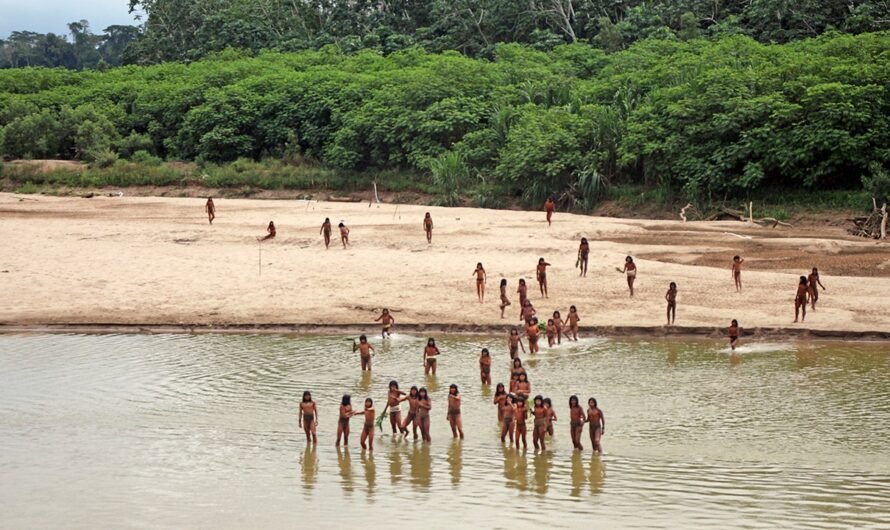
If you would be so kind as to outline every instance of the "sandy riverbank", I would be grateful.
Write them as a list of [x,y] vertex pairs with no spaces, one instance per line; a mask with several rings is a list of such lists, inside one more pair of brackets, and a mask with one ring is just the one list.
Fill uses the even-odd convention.
[[[737,222],[690,223],[630,220],[559,214],[549,229],[542,213],[451,208],[381,205],[268,200],[217,200],[218,218],[210,227],[203,212],[203,200],[147,197],[62,198],[0,194],[0,290],[5,294],[0,321],[7,329],[72,324],[194,326],[320,326],[335,325],[377,332],[373,321],[380,307],[390,307],[398,322],[435,329],[484,330],[513,324],[518,314],[516,282],[522,276],[530,282],[531,300],[541,315],[576,304],[584,324],[598,330],[660,328],[664,322],[664,292],[670,280],[679,283],[677,327],[689,327],[690,334],[724,326],[734,317],[747,329],[762,328],[797,335],[796,329],[837,332],[890,332],[890,246],[845,236],[840,228],[776,229],[749,227]],[[806,323],[791,325],[796,277],[818,265],[827,290],[822,292],[817,311],[808,315]],[[324,217],[350,225],[353,246],[346,250],[334,245],[327,252],[317,231]],[[623,275],[614,271],[628,253],[638,261],[637,297],[629,298]],[[482,261],[489,273],[488,297],[483,305],[476,302],[471,274],[477,261]],[[534,281],[534,265],[541,255],[550,262],[550,299],[541,299]],[[728,266],[733,254],[747,255],[744,293],[734,293]],[[591,239],[590,269],[587,278],[579,279],[575,259],[580,236]],[[508,278],[511,301],[507,321],[499,318],[497,286],[501,277]],[[262,276],[259,272],[258,236],[271,218],[278,227],[278,238],[262,245]],[[430,211],[436,224],[432,246],[426,244],[420,223],[425,211]]]

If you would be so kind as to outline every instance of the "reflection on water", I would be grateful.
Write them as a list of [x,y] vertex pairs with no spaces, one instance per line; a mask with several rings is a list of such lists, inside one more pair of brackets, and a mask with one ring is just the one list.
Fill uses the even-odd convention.
[[[214,527],[230,528],[379,526],[396,512],[402,524],[438,528],[549,527],[722,528],[885,528],[890,516],[890,356],[882,345],[748,342],[733,356],[724,343],[585,339],[523,358],[535,392],[552,398],[560,419],[544,453],[501,445],[491,387],[478,384],[478,350],[486,346],[492,351],[494,382],[509,380],[508,354],[502,339],[441,338],[438,376],[424,377],[419,353],[426,338],[396,335],[385,348],[375,336],[374,372],[362,374],[349,343],[337,337],[155,336],[0,336],[0,528],[87,528],[127,526],[162,528]],[[367,395],[382,404],[391,378],[405,387],[426,385],[432,395],[432,444],[378,431],[374,452],[334,445],[340,396],[350,393],[358,409]],[[591,453],[585,428],[585,452],[572,451],[565,406],[571,394],[597,398],[610,423],[602,457]],[[307,446],[295,417],[302,391],[311,390],[319,408],[318,446]],[[453,440],[445,416],[449,384],[461,387],[465,440]],[[437,498],[434,510],[416,509]]]

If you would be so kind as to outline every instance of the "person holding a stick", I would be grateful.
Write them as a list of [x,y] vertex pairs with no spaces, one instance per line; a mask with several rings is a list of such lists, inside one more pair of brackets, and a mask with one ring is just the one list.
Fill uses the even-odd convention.
[[264,241],[276,238],[276,228],[273,221],[270,221],[267,227],[267,235],[261,238],[258,238],[259,241]]
[[432,237],[433,223],[430,212],[427,212],[424,217],[423,226],[428,244],[431,244]]
[[209,222],[212,226],[212,223],[215,218],[215,205],[212,197],[208,197],[205,206],[205,212],[207,213]]
[[360,352],[361,366],[362,371],[371,371],[371,357],[374,352],[373,345],[369,344],[365,335],[360,335],[358,344],[353,340],[353,352],[358,351]]
[[331,237],[332,225],[329,218],[325,218],[325,219],[320,229],[320,234],[323,234],[326,249],[328,249],[331,241]]

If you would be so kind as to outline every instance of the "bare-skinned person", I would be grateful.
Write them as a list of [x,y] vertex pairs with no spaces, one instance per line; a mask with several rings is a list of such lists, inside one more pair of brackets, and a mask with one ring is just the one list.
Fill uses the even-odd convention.
[[389,337],[391,333],[391,329],[395,322],[388,308],[383,308],[381,315],[376,318],[374,322],[380,321],[382,325],[382,338],[385,339]]
[[536,450],[540,448],[542,451],[546,449],[545,439],[548,429],[549,412],[544,405],[543,398],[541,395],[536,395],[533,401],[533,414],[534,420],[533,427],[533,445]]
[[528,374],[523,371],[518,375],[518,379],[516,383],[515,394],[519,397],[526,399],[530,396],[531,392],[531,384],[528,379]]
[[740,328],[737,320],[733,319],[729,328],[728,329],[728,335],[729,337],[731,350],[735,350],[737,346],[739,337],[741,332],[741,328]]
[[342,220],[338,225],[339,231],[340,231],[341,241],[344,249],[346,249],[349,244],[349,237],[350,231],[349,229]]
[[540,257],[536,267],[536,275],[540,290],[541,294],[544,298],[548,298],[548,294],[547,275],[546,268],[552,265],[545,261],[543,257]]
[[205,206],[205,212],[207,213],[209,222],[212,226],[212,223],[215,218],[215,212],[216,208],[212,197],[208,197]]
[[339,411],[336,443],[335,445],[339,446],[342,438],[344,445],[348,445],[348,439],[350,432],[349,420],[353,416],[359,413],[353,411],[351,404],[351,396],[347,394],[343,395]]
[[807,276],[800,276],[794,303],[795,303],[795,318],[794,323],[798,323],[798,317],[800,314],[800,321],[804,322],[806,315],[809,291]]
[[530,325],[536,314],[536,311],[529,300],[526,300],[521,310],[520,317],[521,321],[527,326]]
[[427,442],[431,442],[430,431],[430,422],[431,400],[426,388],[422,387],[418,392],[418,403],[417,416],[415,420],[418,424],[421,432],[422,439]]
[[427,212],[424,217],[423,226],[424,230],[428,244],[431,244],[433,227],[433,221],[429,212]]
[[578,397],[574,395],[569,398],[570,420],[570,431],[573,447],[578,450],[583,450],[583,447],[580,441],[583,429],[583,425],[585,421],[585,415],[584,410],[580,407]]
[[818,300],[819,296],[817,287],[821,287],[824,292],[825,288],[821,283],[818,270],[815,266],[808,278],[808,292],[810,299],[812,311],[815,311],[816,307],[816,303]]
[[548,347],[552,348],[556,342],[557,328],[555,323],[552,318],[548,319],[546,327],[546,334],[548,342]]
[[492,361],[489,350],[487,348],[483,348],[479,359],[480,373],[481,384],[486,385],[491,385],[491,365]]
[[407,429],[402,426],[401,409],[401,403],[406,400],[406,394],[399,389],[398,382],[393,380],[389,384],[389,389],[387,399],[387,408],[389,412],[389,416],[392,434],[402,433],[407,435]]
[[557,416],[555,410],[552,405],[552,402],[550,398],[543,398],[543,405],[547,413],[547,433],[551,436],[553,436],[554,432],[553,422],[557,421]]
[[318,416],[316,403],[312,399],[310,391],[304,391],[300,406],[300,411],[298,423],[300,428],[303,428],[307,438],[307,443],[317,444],[317,437],[316,432],[318,421]]
[[582,238],[579,247],[577,261],[577,266],[580,270],[579,277],[586,277],[588,266],[590,247],[587,238]]
[[561,340],[563,333],[565,327],[567,323],[563,320],[559,311],[553,311],[552,319],[556,327],[556,343],[561,345]]
[[370,398],[366,398],[364,405],[364,409],[362,413],[364,417],[363,427],[360,439],[360,444],[363,449],[367,449],[373,452],[373,444],[376,414],[373,405],[373,400]]
[[517,295],[518,293],[520,308],[524,307],[526,301],[528,301],[527,286],[525,279],[521,278],[518,282]]
[[673,282],[670,282],[669,287],[665,295],[665,299],[667,303],[667,325],[670,326],[675,322],[676,314],[677,283]]
[[449,422],[454,438],[464,439],[464,434],[462,429],[461,410],[461,397],[456,384],[451,384],[449,388],[448,401],[447,419]]
[[514,417],[515,429],[514,427],[515,437],[515,443],[518,450],[521,441],[524,449],[527,448],[527,427],[526,422],[528,413],[527,404],[527,397],[523,396],[516,396],[515,402]]
[[264,241],[269,240],[275,238],[277,233],[276,228],[273,221],[270,221],[267,227],[267,235],[261,238],[256,238],[260,241]]
[[493,405],[495,405],[497,409],[498,419],[499,423],[503,421],[503,408],[507,394],[504,383],[497,383],[496,389],[493,400]]
[[589,433],[592,446],[595,452],[602,454],[601,437],[604,433],[605,425],[604,413],[598,408],[596,399],[592,397],[588,399],[587,421],[589,424]]
[[578,323],[580,319],[576,306],[572,305],[569,310],[567,321],[570,335],[573,341],[578,341],[578,336],[577,334],[578,330]]
[[521,335],[519,333],[518,329],[512,328],[508,336],[508,344],[510,356],[511,360],[512,360],[518,357],[518,353],[520,348],[521,348],[524,355],[525,349],[523,344]]
[[500,302],[501,315],[501,319],[505,318],[505,308],[511,304],[507,296],[507,279],[503,278],[505,279],[501,279],[500,286],[500,297],[501,303]]
[[325,219],[321,226],[319,233],[323,235],[325,246],[327,250],[330,246],[331,240],[332,226],[331,222],[329,218],[325,218]]
[[353,342],[353,352],[358,351],[360,352],[361,365],[362,371],[371,371],[371,357],[374,350],[373,346],[367,341],[367,337],[364,335],[360,335],[358,343]]
[[480,261],[471,275],[476,277],[476,289],[478,301],[483,304],[485,291],[485,286],[487,279],[487,275],[485,269]]
[[405,398],[409,405],[409,409],[406,417],[402,425],[402,430],[407,436],[407,426],[412,423],[413,438],[417,440],[418,424],[416,418],[418,407],[418,389],[416,386],[412,386],[409,391],[408,395]]
[[545,202],[546,219],[549,227],[552,223],[552,217],[554,213],[555,209],[555,203],[552,197],[548,197]]
[[529,345],[529,353],[534,354],[539,352],[538,342],[540,331],[538,324],[538,318],[532,317],[531,321],[526,328],[526,332]]
[[510,393],[513,394],[516,390],[521,374],[526,374],[526,370],[522,365],[521,359],[515,358],[512,363],[511,377],[510,382]]
[[424,348],[423,354],[425,375],[436,375],[437,362],[437,358],[440,352],[433,338],[429,338],[427,344]]
[[627,282],[631,298],[634,296],[634,286],[635,280],[637,273],[637,268],[631,256],[627,256],[625,260],[624,269],[616,269],[620,272],[626,274]]
[[502,444],[509,436],[511,447],[513,444],[513,440],[515,415],[515,407],[513,403],[513,395],[507,394],[501,407],[501,415],[503,419],[501,438]]
[[744,259],[738,255],[734,255],[731,267],[731,275],[734,281],[735,287],[737,292],[741,292],[742,290],[741,270]]

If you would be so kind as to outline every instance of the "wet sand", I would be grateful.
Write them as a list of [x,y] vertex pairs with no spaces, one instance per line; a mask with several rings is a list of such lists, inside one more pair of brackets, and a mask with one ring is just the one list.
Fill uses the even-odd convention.
[[[382,307],[389,307],[403,330],[493,331],[518,323],[517,279],[527,279],[531,300],[542,317],[576,304],[586,329],[602,333],[664,333],[664,293],[670,280],[679,284],[677,327],[670,333],[715,335],[735,317],[744,328],[774,335],[883,338],[890,330],[890,252],[887,245],[845,236],[841,227],[759,228],[732,221],[690,223],[617,219],[558,213],[548,229],[543,213],[458,208],[382,205],[284,200],[217,199],[217,221],[208,226],[201,199],[146,197],[65,198],[0,194],[0,286],[6,302],[0,309],[0,330],[46,329],[71,330],[207,329],[304,331],[346,328],[375,332],[380,328],[372,322]],[[826,289],[804,324],[792,324],[796,277],[818,266]],[[344,251],[337,240],[326,251],[318,229],[326,216],[336,225],[341,219],[350,227],[352,246]],[[639,270],[636,297],[629,298],[624,276],[615,271],[627,254],[635,255]],[[533,276],[538,256],[549,261],[550,298],[542,299]],[[728,266],[734,253],[745,256],[744,293],[735,294]],[[591,241],[590,267],[586,279],[574,268],[579,239],[584,235]],[[485,304],[476,303],[472,270],[481,260],[489,276]],[[499,319],[498,286],[501,277],[509,280],[507,320]],[[432,246],[425,242],[421,219],[430,210],[436,226]],[[257,243],[270,219],[276,222],[278,237],[261,245]]]

